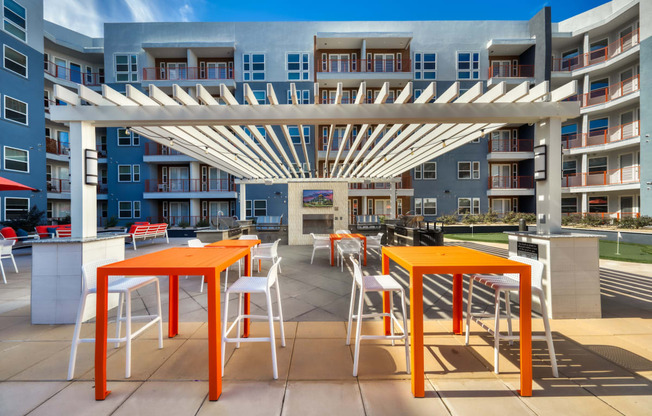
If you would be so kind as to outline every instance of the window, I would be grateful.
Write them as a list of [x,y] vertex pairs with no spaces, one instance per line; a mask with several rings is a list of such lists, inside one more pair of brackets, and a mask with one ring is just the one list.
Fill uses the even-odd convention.
[[133,218],[140,218],[141,216],[141,201],[133,201]]
[[[310,90],[297,90],[297,98],[298,104],[310,104]],[[292,101],[291,90],[287,90],[287,104],[292,104]]]
[[468,79],[479,79],[479,52],[457,52],[457,78],[461,80]]
[[458,179],[480,179],[480,162],[475,161],[473,162],[458,162]]
[[243,54],[243,77],[244,81],[265,81],[265,54]]
[[140,135],[136,133],[131,133],[132,135],[132,146],[140,146]]
[[480,198],[458,198],[458,214],[480,214]]
[[589,212],[596,213],[604,213],[608,212],[608,196],[590,196],[588,199],[589,208]]
[[131,182],[132,180],[132,165],[118,165],[118,181],[121,182]]
[[130,201],[119,201],[118,214],[118,218],[131,218],[133,214],[132,207],[132,202]]
[[28,151],[11,147],[5,146],[4,149],[4,169],[14,171],[29,173],[29,155]]
[[415,168],[414,174],[414,178],[417,179],[421,180],[423,176],[422,173],[423,165],[417,165]]
[[4,67],[8,70],[24,77],[27,77],[27,64],[28,60],[27,56],[11,48],[4,44]]
[[119,128],[117,132],[118,140],[118,146],[140,146],[140,136],[136,133],[131,132],[127,132],[127,129],[123,128]]
[[428,215],[432,216],[437,215],[437,202],[436,198],[423,198],[423,208],[421,216],[422,215],[426,216]]
[[138,72],[137,55],[133,54],[116,54],[115,57],[115,64],[116,82],[134,82],[138,81]]
[[268,104],[267,99],[267,95],[265,90],[255,90],[257,91],[252,91],[255,97],[259,104]]
[[248,218],[252,217],[252,201],[250,200],[246,200],[246,218]]
[[561,207],[562,213],[574,213],[578,212],[577,207],[577,198],[575,197],[571,197],[567,198],[562,198],[561,201]]
[[5,95],[4,100],[4,118],[7,120],[13,121],[20,124],[28,125],[28,104]]
[[27,198],[11,198],[7,197],[5,200],[5,220],[9,220],[13,219],[24,218],[29,211],[30,207],[30,200]]
[[563,161],[562,168],[562,175],[564,176],[573,175],[577,173],[577,161],[575,160],[565,160],[567,161]]
[[4,30],[10,34],[23,41],[26,41],[26,9],[13,0],[4,0],[3,17],[4,15],[3,24]]
[[579,50],[576,48],[562,53],[561,64],[561,70],[570,70],[579,64]]
[[[256,144],[260,144],[260,141],[259,141],[257,136],[251,132],[251,130],[247,127],[243,128],[246,134],[253,139]],[[266,131],[264,127],[260,126],[256,126],[257,129],[259,133],[262,137],[264,140],[266,137]]]
[[423,179],[437,179],[437,166],[436,162],[427,162],[423,164]]
[[253,200],[253,216],[257,217],[262,216],[266,216],[267,214],[267,201],[265,200]]
[[[301,145],[301,139],[298,126],[288,126],[288,128],[293,145]],[[306,144],[310,144],[310,126],[303,126],[303,133]]]
[[589,138],[598,136],[607,138],[606,137],[608,130],[609,124],[609,120],[606,116],[605,118],[595,119],[589,121],[589,132],[588,134]]
[[140,165],[138,164],[136,164],[132,166],[132,181],[135,182],[140,182]]
[[607,157],[597,157],[593,158],[589,158],[588,165],[588,172],[591,173],[603,172],[607,170]]
[[414,76],[415,80],[436,80],[436,53],[415,53],[414,70]]
[[309,53],[287,53],[287,64],[288,80],[309,80]]

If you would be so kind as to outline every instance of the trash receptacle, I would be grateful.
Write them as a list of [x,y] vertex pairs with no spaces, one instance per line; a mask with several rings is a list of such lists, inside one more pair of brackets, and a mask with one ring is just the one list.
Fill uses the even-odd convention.
[[519,219],[519,232],[522,232],[527,231],[527,227],[526,220],[524,219]]

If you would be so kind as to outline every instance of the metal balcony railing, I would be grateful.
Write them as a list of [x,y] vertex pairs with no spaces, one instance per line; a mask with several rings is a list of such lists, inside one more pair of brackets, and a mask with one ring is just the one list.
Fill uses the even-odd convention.
[[232,66],[230,67],[221,67],[213,68],[195,67],[173,68],[160,68],[152,67],[143,69],[143,80],[148,81],[189,80],[225,80],[234,79],[234,71]]
[[64,179],[52,178],[47,181],[47,192],[54,193],[70,193],[70,179]]
[[378,72],[385,73],[403,73],[412,71],[410,59],[403,58],[399,59],[394,58],[390,59],[383,59],[379,58],[369,59],[324,59],[318,58],[316,61],[317,72],[340,73]]
[[629,34],[606,46],[606,47],[570,57],[553,59],[553,71],[570,71],[582,68],[609,60],[629,50],[640,43],[639,28]]
[[166,181],[162,181],[155,179],[147,179],[145,182],[145,192],[205,192],[228,191],[235,191],[235,182],[231,179],[210,179],[206,180],[196,179],[169,179]]
[[149,142],[145,144],[145,150],[144,154],[149,156],[160,155],[165,155],[163,156],[170,155],[168,156],[177,155],[182,155],[184,154],[167,146],[156,143]]
[[98,86],[104,83],[104,78],[103,74],[97,73],[90,73],[71,69],[53,62],[48,61],[44,63],[44,72],[56,78],[57,78],[88,86]]
[[579,101],[582,108],[609,102],[640,90],[640,76],[636,75],[624,81],[613,84],[608,87],[596,89],[584,94],[578,94],[563,101]]
[[488,179],[488,189],[530,189],[534,188],[534,176],[490,176]]
[[58,140],[47,137],[45,138],[46,144],[46,152],[51,154],[62,155],[70,155],[70,150],[69,145],[59,142]]
[[516,65],[505,63],[498,63],[492,62],[490,66],[489,71],[488,80],[494,77],[509,78],[530,78],[534,77],[534,65]]
[[562,176],[562,187],[598,186],[609,185],[631,184],[640,182],[640,168],[639,164],[634,166],[597,172],[577,173]]
[[507,139],[490,139],[488,143],[488,153],[501,152],[533,152],[533,141],[526,139],[517,140]]
[[636,137],[640,135],[640,120],[622,125],[613,127],[607,129],[597,130],[587,133],[577,134],[579,133],[568,134],[562,135],[562,145],[564,149],[570,149],[586,147],[611,143]]

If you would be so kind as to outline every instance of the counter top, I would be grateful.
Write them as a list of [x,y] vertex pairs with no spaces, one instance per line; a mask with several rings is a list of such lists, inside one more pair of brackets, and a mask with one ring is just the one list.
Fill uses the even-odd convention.
[[562,232],[563,233],[547,234],[537,234],[536,232],[526,231],[506,231],[505,233],[511,236],[530,237],[546,239],[561,238],[606,238],[606,235],[596,234],[568,233]]
[[123,239],[129,236],[128,234],[124,233],[101,233],[94,237],[77,238],[75,237],[65,237],[55,238],[41,239],[32,241],[32,244],[55,244],[78,243],[82,243],[112,239],[123,238]]

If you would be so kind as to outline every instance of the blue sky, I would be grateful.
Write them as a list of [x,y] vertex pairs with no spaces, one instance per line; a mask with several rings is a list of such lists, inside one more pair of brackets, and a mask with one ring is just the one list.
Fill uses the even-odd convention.
[[562,20],[607,2],[606,0],[507,0],[489,1],[485,0],[445,1],[438,0],[401,2],[394,0],[367,0],[363,1],[337,0],[316,1],[296,0],[269,1],[255,0],[44,0],[44,11],[46,19],[90,36],[103,36],[103,22],[166,21],[295,21],[334,20],[528,20],[544,6],[551,6],[553,23]]

